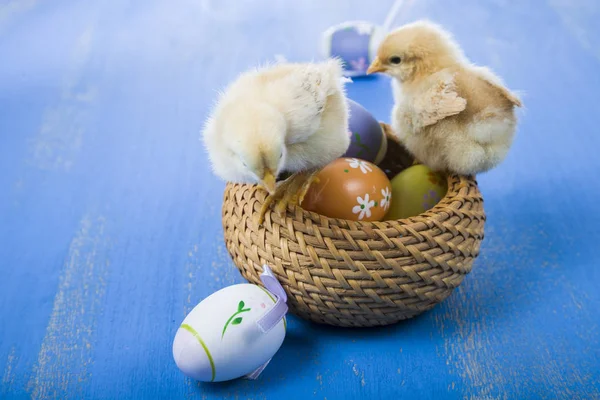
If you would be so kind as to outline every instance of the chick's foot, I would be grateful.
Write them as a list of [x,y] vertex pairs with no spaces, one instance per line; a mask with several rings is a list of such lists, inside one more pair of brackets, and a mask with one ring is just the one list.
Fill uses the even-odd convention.
[[274,211],[281,217],[284,215],[289,205],[295,206],[301,204],[312,183],[318,181],[317,174],[320,169],[313,169],[296,173],[281,183],[273,194],[267,196],[261,208],[258,221],[259,225],[263,224],[265,216],[272,204],[275,204]]

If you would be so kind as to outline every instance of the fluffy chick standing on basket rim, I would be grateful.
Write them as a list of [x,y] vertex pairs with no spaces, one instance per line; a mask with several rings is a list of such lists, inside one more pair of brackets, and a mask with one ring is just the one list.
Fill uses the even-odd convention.
[[[284,63],[244,73],[224,91],[203,130],[204,141],[215,174],[227,181],[237,183],[259,183],[269,194],[262,207],[258,221],[261,225],[267,210],[274,201],[275,211],[282,215],[289,204],[295,205],[300,204],[316,174],[321,168],[344,154],[350,143],[348,131],[348,107],[343,86],[342,65],[338,59],[331,59],[321,63]],[[276,179],[283,172],[295,173],[277,186]]]
[[380,45],[377,55],[366,73],[383,72],[395,78],[392,82],[395,104],[392,114],[392,126],[395,133],[417,160],[434,170],[469,175],[485,172],[500,163],[506,156],[513,140],[517,122],[513,107],[522,105],[520,99],[503,86],[503,82],[488,69],[470,64],[450,35],[437,25],[426,21],[419,21],[404,26],[390,33]]

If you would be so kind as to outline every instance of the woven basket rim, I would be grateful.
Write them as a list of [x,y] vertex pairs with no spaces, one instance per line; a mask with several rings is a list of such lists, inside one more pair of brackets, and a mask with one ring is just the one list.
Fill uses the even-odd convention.
[[[447,175],[446,173],[445,177],[447,185],[447,189],[446,193],[440,201],[433,207],[417,215],[400,219],[395,219],[376,221],[358,221],[329,217],[310,211],[305,210],[301,206],[297,206],[306,213],[316,215],[321,219],[332,220],[346,224],[350,223],[354,223],[360,226],[365,225],[369,226],[375,224],[379,225],[383,224],[384,225],[399,224],[404,226],[409,225],[409,226],[419,222],[423,218],[429,218],[434,215],[439,215],[440,211],[439,209],[445,205],[449,205],[455,200],[451,200],[458,194],[458,190],[456,190],[452,184],[452,178],[459,177],[456,175]],[[452,186],[452,196],[450,196],[451,188]]]
[[[355,230],[360,227],[367,228],[375,228],[380,230],[391,229],[396,229],[399,225],[414,229],[417,231],[421,230],[419,224],[424,224],[424,221],[445,221],[449,216],[443,209],[447,207],[451,207],[459,196],[462,188],[468,189],[469,184],[479,187],[475,177],[452,174],[446,174],[447,189],[446,193],[443,197],[434,207],[420,214],[406,218],[377,221],[357,221],[330,217],[311,211],[306,210],[300,206],[288,206],[286,213],[283,217],[278,217],[272,209],[266,213],[263,225],[266,228],[273,224],[280,225],[285,224],[285,220],[310,220],[320,227],[329,226],[334,226],[343,230]],[[246,187],[250,190],[262,191],[256,184],[244,184],[228,183],[226,187],[235,186]],[[279,221],[275,223],[274,216]],[[456,209],[461,208],[457,205]]]
[[[285,225],[286,221],[304,221],[309,220],[319,227],[326,227],[333,226],[343,230],[350,230],[354,231],[361,228],[382,230],[395,229],[400,226],[417,231],[427,227],[426,221],[444,222],[449,216],[443,209],[450,208],[461,209],[460,205],[452,208],[452,203],[461,197],[461,189],[468,192],[469,186],[473,186],[479,191],[478,183],[475,176],[464,176],[453,173],[446,173],[447,191],[441,200],[432,208],[417,215],[405,218],[379,221],[357,221],[330,217],[311,211],[306,210],[299,205],[287,208],[285,215],[280,217],[271,209],[266,213],[263,227],[267,228],[275,222],[276,225]],[[385,137],[391,142],[400,143],[398,138],[393,134],[393,130],[389,124],[380,122]],[[250,190],[261,191],[257,184],[245,184],[228,182],[226,187],[225,194],[231,186],[245,187]],[[414,165],[406,164],[404,170]],[[266,197],[266,192],[260,195]],[[264,201],[264,197],[260,202]]]

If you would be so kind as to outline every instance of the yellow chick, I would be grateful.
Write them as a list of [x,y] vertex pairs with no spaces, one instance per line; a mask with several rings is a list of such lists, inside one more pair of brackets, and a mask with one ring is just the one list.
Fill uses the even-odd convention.
[[[203,130],[204,143],[215,174],[226,181],[237,183],[259,183],[269,194],[260,213],[258,222],[262,224],[266,212],[272,203],[276,202],[275,209],[280,215],[284,213],[288,204],[299,205],[319,169],[345,153],[350,143],[348,131],[348,106],[345,94],[341,60],[331,59],[320,63],[280,63],[244,73],[222,93]],[[276,178],[285,172],[295,173],[277,186]]]
[[434,170],[469,175],[485,172],[499,164],[506,156],[514,138],[517,121],[514,111],[515,106],[521,107],[521,102],[517,96],[505,88],[501,80],[487,68],[476,66],[470,63],[450,34],[437,25],[427,21],[418,21],[399,28],[388,35],[381,44],[376,57],[368,69],[367,73],[383,72],[393,77],[392,84],[395,102],[391,119],[394,132],[416,159]]

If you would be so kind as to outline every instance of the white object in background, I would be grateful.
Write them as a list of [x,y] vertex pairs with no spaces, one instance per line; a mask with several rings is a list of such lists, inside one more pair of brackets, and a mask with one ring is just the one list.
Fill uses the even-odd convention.
[[399,12],[404,2],[403,0],[396,0],[387,15],[384,24],[380,26],[367,21],[351,21],[342,23],[331,27],[322,34],[321,41],[320,52],[323,58],[337,57],[343,60],[344,64],[344,71],[347,76],[353,77],[364,76],[369,66],[374,59],[380,44],[389,31],[392,23]]
[[264,265],[261,279],[269,291],[255,284],[241,284],[229,286],[214,293],[203,300],[187,315],[177,332],[173,344],[173,356],[178,367],[186,376],[204,382],[218,382],[244,377],[251,379],[257,378],[283,343],[286,331],[287,296],[268,266]]

